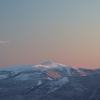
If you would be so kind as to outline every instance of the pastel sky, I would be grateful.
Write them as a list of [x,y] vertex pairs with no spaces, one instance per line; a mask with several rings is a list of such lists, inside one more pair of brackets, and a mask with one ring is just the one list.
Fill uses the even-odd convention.
[[4,66],[18,64],[33,64],[38,63],[43,60],[46,59],[51,59],[57,62],[65,64],[77,66],[98,67],[100,66],[100,0],[0,0],[0,66]]

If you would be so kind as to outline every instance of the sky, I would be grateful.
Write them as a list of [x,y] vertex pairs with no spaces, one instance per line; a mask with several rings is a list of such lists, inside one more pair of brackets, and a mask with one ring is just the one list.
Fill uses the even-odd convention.
[[45,59],[51,59],[57,62],[69,65],[91,68],[100,67],[100,35],[100,0],[0,0],[0,66],[5,66],[19,64],[35,64],[40,62]]

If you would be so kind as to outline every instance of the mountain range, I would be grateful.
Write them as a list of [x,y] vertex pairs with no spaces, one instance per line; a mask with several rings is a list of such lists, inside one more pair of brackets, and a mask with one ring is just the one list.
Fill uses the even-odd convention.
[[70,66],[57,63],[54,62],[50,60],[47,60],[40,63],[41,64],[27,65],[17,65],[5,67],[0,68],[0,100],[100,100],[100,69],[93,69],[77,68]]

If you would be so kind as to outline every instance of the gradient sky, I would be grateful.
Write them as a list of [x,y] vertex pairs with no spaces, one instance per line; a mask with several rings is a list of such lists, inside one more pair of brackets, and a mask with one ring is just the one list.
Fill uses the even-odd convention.
[[16,64],[31,64],[38,63],[43,60],[46,59],[51,59],[57,62],[65,64],[77,66],[98,67],[100,66],[100,0],[0,0],[0,66],[4,66]]

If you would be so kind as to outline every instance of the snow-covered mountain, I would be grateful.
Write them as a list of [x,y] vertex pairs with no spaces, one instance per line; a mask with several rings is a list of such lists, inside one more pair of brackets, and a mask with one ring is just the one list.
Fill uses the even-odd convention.
[[[97,94],[91,92],[91,88],[93,88],[93,90],[97,87],[95,86],[99,87],[100,81],[99,83],[100,75],[100,71],[99,69],[93,70],[82,68],[76,68],[72,66],[65,65],[57,63],[54,62],[50,60],[46,60],[38,64],[30,65],[17,65],[0,68],[0,98],[2,97],[4,98],[3,94],[9,97],[13,95],[19,94],[21,95],[21,99],[17,99],[13,98],[13,99],[10,98],[9,100],[33,100],[33,95],[35,99],[36,100],[40,100],[42,99],[40,98],[45,98],[41,100],[44,100],[84,100],[93,100],[91,99],[85,99],[88,98],[95,98],[94,95],[92,97],[88,97],[87,94],[91,95],[92,94]],[[55,95],[58,95],[59,98],[55,99]],[[86,98],[82,99],[84,98],[80,98],[84,96]],[[4,100],[8,100],[8,97],[7,99],[1,99]],[[18,95],[16,98],[20,98]],[[60,99],[59,95],[61,95],[61,97]],[[95,91],[98,90],[97,88]],[[66,99],[63,98],[67,97],[66,98]],[[36,95],[38,94],[39,96]],[[61,94],[66,94],[64,95]],[[98,98],[97,100],[99,100]],[[9,91],[11,92],[8,92]]]
[[54,62],[50,60],[46,60],[46,61],[39,63],[41,64],[31,65],[19,65],[8,67],[0,68],[0,79],[11,78],[12,76],[12,78],[25,80],[32,79],[35,77],[39,77],[39,78],[41,77],[42,79],[42,76],[46,76],[47,79],[52,79],[50,80],[55,79],[59,78],[57,79],[59,79],[63,77],[74,76],[80,75],[82,76],[86,76],[86,75],[85,71],[83,71],[79,69],[74,68],[70,66],[65,65],[57,63]]
[[[62,64],[56,63],[50,60],[46,60],[40,63],[41,64],[29,65],[17,65],[5,67],[0,68],[0,79],[13,78],[23,80],[33,79],[34,77],[43,78],[44,78],[44,75],[46,79],[50,80],[55,79],[59,79],[63,77],[67,77],[71,76],[75,77],[76,76],[85,76],[89,75],[94,72],[94,71],[94,70],[85,69],[79,68],[80,69],[76,68],[72,67],[74,66],[70,66]],[[99,74],[99,68],[98,70],[95,70],[96,73],[97,71]]]

